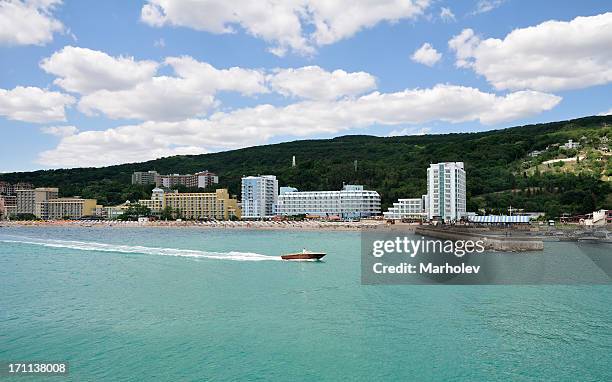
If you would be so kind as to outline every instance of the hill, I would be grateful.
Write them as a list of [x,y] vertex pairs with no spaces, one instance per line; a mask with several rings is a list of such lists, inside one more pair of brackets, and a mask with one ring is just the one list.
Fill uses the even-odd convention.
[[[239,194],[241,175],[276,174],[280,184],[294,186],[301,190],[332,190],[341,188],[343,182],[362,184],[381,193],[384,208],[401,197],[417,197],[426,192],[426,169],[430,163],[445,161],[464,161],[466,166],[468,189],[468,211],[485,210],[502,213],[510,205],[532,211],[544,211],[552,217],[566,212],[572,214],[592,212],[596,208],[612,208],[611,183],[606,180],[612,173],[612,165],[609,155],[596,171],[565,172],[539,171],[530,161],[529,153],[535,150],[545,150],[552,145],[557,148],[569,139],[580,142],[586,147],[598,147],[602,145],[602,137],[612,138],[612,116],[592,116],[573,120],[522,126],[476,133],[389,137],[359,136],[345,136],[332,139],[306,140],[260,146],[209,154],[168,157],[150,161],[97,168],[80,168],[1,174],[0,179],[11,182],[30,182],[37,186],[58,186],[63,196],[76,195],[98,199],[101,204],[109,205],[149,197],[151,187],[134,186],[130,184],[132,171],[156,170],[161,173],[190,173],[206,169],[219,174],[221,187],[228,187],[232,194]],[[297,167],[291,167],[291,157],[296,155]],[[353,165],[357,160],[357,171]]]

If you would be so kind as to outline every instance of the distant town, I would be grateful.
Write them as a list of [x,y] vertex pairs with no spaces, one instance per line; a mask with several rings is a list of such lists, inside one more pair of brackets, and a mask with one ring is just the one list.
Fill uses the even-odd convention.
[[[127,220],[134,221],[167,220],[223,221],[234,220],[282,220],[313,219],[331,221],[351,221],[365,219],[375,219],[390,222],[427,222],[453,224],[459,223],[494,224],[527,224],[536,219],[542,220],[544,214],[540,212],[527,212],[509,207],[507,215],[480,215],[466,211],[466,173],[463,162],[444,162],[431,164],[427,170],[427,194],[399,199],[386,212],[381,212],[381,197],[377,191],[368,190],[362,185],[346,184],[339,190],[302,191],[290,186],[280,186],[275,175],[242,176],[240,200],[236,195],[230,195],[227,188],[218,188],[212,192],[179,192],[176,188],[180,187],[204,189],[219,185],[220,179],[218,175],[207,170],[189,174],[160,174],[156,171],[133,172],[131,182],[136,185],[154,185],[150,199],[127,201],[119,205],[111,206],[99,205],[96,199],[85,199],[79,196],[59,197],[59,189],[55,187],[34,187],[27,183],[10,184],[6,182],[0,182],[0,219],[7,220]],[[601,210],[585,216],[580,223],[587,225],[612,223],[612,211]],[[568,145],[576,145],[570,141]]]

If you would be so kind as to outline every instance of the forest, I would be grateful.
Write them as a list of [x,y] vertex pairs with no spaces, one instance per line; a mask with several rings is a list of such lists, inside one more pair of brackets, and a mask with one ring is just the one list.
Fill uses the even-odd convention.
[[[399,198],[418,197],[426,192],[426,170],[430,163],[449,161],[464,161],[467,175],[468,211],[505,212],[509,206],[530,211],[543,211],[553,218],[565,214],[582,214],[601,208],[612,208],[611,182],[605,176],[611,176],[610,156],[604,164],[604,178],[597,174],[580,173],[526,172],[525,168],[530,152],[561,144],[570,139],[595,147],[608,138],[612,139],[612,116],[593,116],[573,120],[521,126],[482,132],[410,136],[384,137],[352,135],[328,139],[306,140],[259,146],[209,154],[167,157],[140,163],[133,163],[97,168],[76,168],[0,174],[0,180],[11,182],[29,182],[38,187],[45,186],[59,187],[61,196],[78,196],[97,199],[99,204],[114,205],[125,201],[149,198],[152,186],[131,185],[131,172],[155,170],[162,174],[173,173],[191,173],[202,170],[208,170],[219,174],[219,187],[228,188],[231,194],[239,196],[241,177],[245,175],[270,174],[278,176],[280,186],[292,186],[302,190],[339,190],[343,184],[360,184],[381,194],[384,210]],[[292,166],[292,156],[296,156],[296,167]]]

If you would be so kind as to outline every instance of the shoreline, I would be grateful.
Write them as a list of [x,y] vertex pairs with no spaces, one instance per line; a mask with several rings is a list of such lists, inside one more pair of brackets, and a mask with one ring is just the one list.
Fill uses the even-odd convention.
[[72,227],[95,228],[187,228],[220,229],[261,230],[304,231],[358,231],[380,229],[392,231],[414,231],[416,225],[407,223],[390,225],[382,221],[338,222],[300,221],[301,222],[247,221],[198,222],[188,221],[178,222],[172,221],[138,222],[132,221],[4,221],[0,223],[0,227]]

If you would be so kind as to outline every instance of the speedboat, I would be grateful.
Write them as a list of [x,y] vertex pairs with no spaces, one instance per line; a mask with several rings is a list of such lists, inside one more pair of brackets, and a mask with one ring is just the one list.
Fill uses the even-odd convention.
[[326,253],[320,252],[314,252],[308,251],[305,249],[300,253],[296,253],[283,255],[280,257],[284,260],[319,260],[326,255]]

